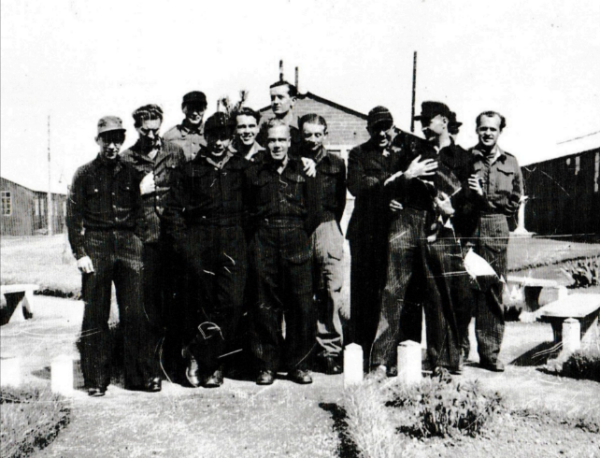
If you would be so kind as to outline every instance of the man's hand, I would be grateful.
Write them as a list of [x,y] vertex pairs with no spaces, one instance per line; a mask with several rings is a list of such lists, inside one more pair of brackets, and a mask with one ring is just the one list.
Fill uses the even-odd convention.
[[456,212],[452,206],[450,197],[446,194],[442,192],[440,197],[434,197],[435,204],[442,214],[446,216],[451,216]]
[[469,188],[480,196],[483,196],[484,194],[479,177],[475,174],[473,174],[468,180]]
[[301,158],[304,168],[304,172],[306,173],[308,177],[315,177],[316,175],[316,165],[315,161],[309,158],[303,158],[305,157]]
[[426,159],[421,162],[421,154],[412,161],[408,168],[404,173],[407,179],[411,179],[424,176],[431,176],[435,174],[435,171],[438,167],[438,162],[432,159]]
[[395,200],[391,200],[389,206],[390,210],[393,212],[398,212],[404,209],[402,204]]
[[85,274],[92,273],[94,272],[94,269],[93,264],[89,256],[85,256],[77,260],[77,266],[80,271]]
[[156,187],[155,183],[154,174],[153,172],[149,172],[148,174],[144,176],[144,177],[140,183],[140,191],[142,195],[148,194],[152,193],[156,191]]

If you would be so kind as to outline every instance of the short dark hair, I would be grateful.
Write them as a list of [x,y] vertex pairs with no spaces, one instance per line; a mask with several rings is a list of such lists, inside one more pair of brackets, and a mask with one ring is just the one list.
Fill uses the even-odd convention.
[[320,115],[314,113],[310,113],[305,115],[300,118],[298,123],[299,125],[299,130],[302,131],[304,124],[313,124],[320,125],[324,126],[324,132],[327,132],[327,123],[324,117]]
[[154,120],[159,119],[162,123],[163,117],[163,112],[160,106],[153,104],[149,104],[141,107],[135,110],[132,115],[134,120],[134,127],[140,127],[144,121],[149,120]]
[[292,97],[297,97],[297,88],[293,85],[287,81],[283,80],[284,81],[278,81],[270,85],[270,89],[281,86],[287,86],[288,88],[288,94]]
[[259,125],[261,116],[260,113],[256,111],[249,107],[244,107],[240,108],[233,113],[233,120],[234,118],[236,125],[237,123],[237,116],[250,116],[254,118],[257,122]]
[[486,111],[479,114],[476,119],[476,127],[479,127],[481,120],[482,116],[489,117],[493,117],[498,116],[500,120],[500,126],[499,128],[501,132],[506,126],[507,125],[505,117],[499,113],[494,111]]

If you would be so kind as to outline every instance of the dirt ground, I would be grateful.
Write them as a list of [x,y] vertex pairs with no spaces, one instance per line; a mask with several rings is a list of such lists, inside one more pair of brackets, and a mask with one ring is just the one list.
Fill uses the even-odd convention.
[[[216,390],[192,389],[164,381],[162,393],[152,394],[128,391],[111,384],[105,398],[90,399],[83,390],[77,390],[72,400],[73,421],[51,445],[36,455],[42,457],[94,457],[177,456],[181,458],[203,456],[233,457],[250,456],[346,456],[337,427],[336,406],[342,405],[343,377],[315,374],[313,385],[299,386],[280,379],[271,387],[261,388],[252,382],[226,379],[224,386]],[[558,413],[600,411],[600,385],[596,382],[567,379],[539,371],[538,367],[545,362],[552,335],[550,325],[540,323],[509,323],[501,356],[508,365],[505,373],[497,374],[479,369],[474,345],[462,379],[480,379],[485,388],[500,391],[511,409],[538,408]],[[82,318],[82,302],[37,296],[33,302],[34,320],[12,322],[2,327],[1,338],[2,355],[21,356],[25,382],[49,388],[51,359],[62,354],[76,355],[75,343]],[[431,441],[426,447],[436,456],[476,456],[487,447],[491,447],[488,456],[506,456],[493,453],[495,445],[503,444],[503,450],[515,456],[525,456],[514,441],[514,431],[529,431],[531,440],[522,444],[529,451],[541,450],[552,442],[553,456],[591,456],[570,454],[573,445],[585,443],[582,453],[591,446],[600,453],[600,436],[564,426],[546,417],[539,419],[507,417],[490,426],[490,434],[496,439],[466,440],[457,445],[462,455],[449,453],[454,448],[446,442]],[[541,456],[533,452],[526,456]]]

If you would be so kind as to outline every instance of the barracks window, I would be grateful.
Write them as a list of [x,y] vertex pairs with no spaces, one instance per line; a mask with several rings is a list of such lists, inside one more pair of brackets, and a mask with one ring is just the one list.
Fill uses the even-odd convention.
[[2,191],[1,194],[1,212],[2,216],[11,216],[12,214],[12,205],[11,192],[9,191]]

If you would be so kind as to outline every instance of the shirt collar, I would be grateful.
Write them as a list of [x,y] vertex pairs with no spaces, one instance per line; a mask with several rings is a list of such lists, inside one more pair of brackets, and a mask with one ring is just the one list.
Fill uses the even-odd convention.
[[[500,159],[504,160],[506,153],[496,144],[492,150],[490,154],[492,158],[490,165],[493,164]],[[478,144],[473,149],[473,154],[482,157],[480,158],[485,158],[488,156]]]
[[274,166],[276,171],[279,175],[283,174],[289,163],[290,161],[289,156],[290,155],[286,156],[282,163],[274,163]]
[[[245,155],[244,158],[251,161],[256,154],[261,151],[266,150],[260,144],[255,141]],[[231,154],[237,154],[239,151],[237,140],[232,142],[231,142],[229,146],[229,150]]]
[[179,128],[187,133],[197,134],[203,136],[204,126],[204,122],[197,126],[193,125],[191,125],[187,120],[185,118],[179,126]]
[[221,159],[218,163],[208,155],[204,156],[206,162],[220,170],[222,170],[229,160],[234,155],[227,153]]

